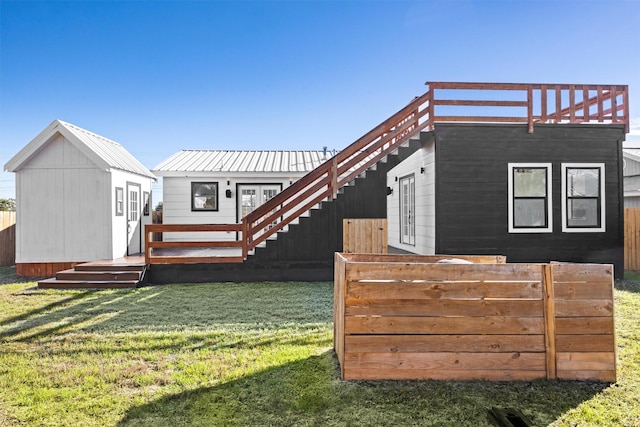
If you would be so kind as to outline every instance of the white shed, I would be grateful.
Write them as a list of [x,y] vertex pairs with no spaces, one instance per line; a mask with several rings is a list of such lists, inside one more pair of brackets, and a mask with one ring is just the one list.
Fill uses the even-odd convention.
[[41,275],[46,271],[63,269],[80,262],[112,259],[143,252],[142,229],[146,223],[151,223],[151,187],[154,175],[118,143],[60,120],[55,120],[20,151],[5,166],[5,170],[16,173],[17,220],[16,225],[16,264],[18,273],[26,276]]
[[[163,177],[163,224],[236,224],[240,219],[334,155],[326,151],[279,151],[211,150],[181,150],[162,162],[153,169],[153,174]],[[163,239],[168,242],[173,239],[186,240],[207,240],[202,235],[181,233],[177,237],[165,232]],[[236,236],[229,232],[228,240],[234,240]],[[211,240],[224,239],[218,236],[210,236]]]

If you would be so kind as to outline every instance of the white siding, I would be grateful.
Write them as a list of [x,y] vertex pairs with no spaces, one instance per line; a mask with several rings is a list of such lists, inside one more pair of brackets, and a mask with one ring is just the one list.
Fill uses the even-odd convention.
[[17,263],[40,262],[73,262],[108,258],[110,227],[110,218],[108,214],[109,199],[107,194],[109,187],[108,173],[97,168],[77,149],[60,135],[57,135],[29,162],[17,172],[17,195],[18,211],[16,257]]
[[[163,224],[237,224],[240,218],[237,218],[237,184],[282,184],[283,190],[289,186],[290,177],[276,177],[265,174],[252,174],[245,177],[232,177],[228,178],[212,175],[204,176],[200,173],[195,176],[179,177],[164,176],[163,181]],[[218,182],[218,211],[191,211],[191,182]],[[168,241],[174,240],[193,241],[224,240],[236,240],[236,232],[226,233],[163,233],[163,240]],[[227,189],[231,190],[233,196],[229,199],[224,195]]]
[[[388,245],[410,252],[420,254],[435,254],[435,144],[431,143],[413,154],[404,161],[392,169],[387,174],[387,186],[393,188],[393,193],[387,197],[388,239]],[[415,179],[415,245],[400,244],[400,198],[399,179],[414,173]],[[424,173],[420,171],[424,167]]]

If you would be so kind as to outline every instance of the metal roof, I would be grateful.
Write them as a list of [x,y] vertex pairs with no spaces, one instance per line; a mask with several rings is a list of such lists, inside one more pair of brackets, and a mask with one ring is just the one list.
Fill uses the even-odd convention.
[[155,179],[155,176],[122,146],[116,142],[74,125],[60,120],[55,120],[28,144],[5,165],[6,170],[15,172],[23,166],[45,146],[55,134],[61,134],[95,163],[99,167],[106,169],[116,169]]
[[311,171],[331,157],[331,153],[322,151],[310,151],[306,150],[294,151],[272,150],[256,150],[252,151],[238,150],[180,150],[153,168],[154,173],[161,175],[165,172],[219,172],[223,173],[238,172],[292,173],[303,174]]
[[144,176],[155,178],[155,176],[120,144],[116,142],[69,123],[58,120],[58,122],[74,135],[102,159],[112,168],[125,171]]

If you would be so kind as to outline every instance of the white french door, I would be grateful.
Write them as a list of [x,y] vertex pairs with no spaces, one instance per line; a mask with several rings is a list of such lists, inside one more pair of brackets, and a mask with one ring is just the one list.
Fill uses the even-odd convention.
[[401,243],[415,245],[415,178],[413,174],[400,179],[400,213]]
[[242,218],[278,194],[281,190],[281,186],[272,184],[255,185],[253,184],[238,184],[238,207],[239,217]]

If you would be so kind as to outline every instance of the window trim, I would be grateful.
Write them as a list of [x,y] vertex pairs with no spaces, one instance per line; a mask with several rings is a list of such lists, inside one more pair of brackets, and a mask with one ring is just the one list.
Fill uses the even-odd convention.
[[[211,181],[193,181],[189,184],[191,184],[191,212],[212,212],[219,211],[219,183]],[[195,201],[194,197],[194,185],[198,185],[196,184],[201,184],[214,185],[215,189],[215,208],[200,208],[196,207],[194,201]]]
[[[552,179],[552,163],[508,163],[508,233],[553,233],[553,228]],[[517,168],[545,168],[547,171],[547,188],[546,199],[547,203],[546,207],[547,227],[535,227],[523,228],[514,226],[514,194],[513,171]]]
[[[606,232],[606,210],[605,187],[605,163],[561,163],[562,199],[562,232],[571,233],[585,233]],[[585,169],[583,168],[594,169],[600,169],[599,195],[600,209],[600,227],[572,227],[568,226],[568,210],[567,205],[568,201],[567,184],[567,169]]]
[[124,188],[122,187],[115,187],[115,216],[124,216]]
[[[398,186],[399,208],[400,212],[399,217],[399,224],[400,228],[399,243],[404,245],[416,247],[416,232],[415,221],[416,217],[415,196],[415,173],[410,174],[399,178]],[[409,208],[409,223],[407,224],[408,228],[408,242],[404,241],[405,237],[403,230],[405,225],[404,220],[404,212],[403,205],[404,207],[403,194],[404,196],[403,183],[404,179],[408,181],[409,191],[409,198],[408,202]]]
[[149,216],[150,214],[150,207],[151,201],[150,196],[150,192],[144,191],[143,194],[143,216]]

